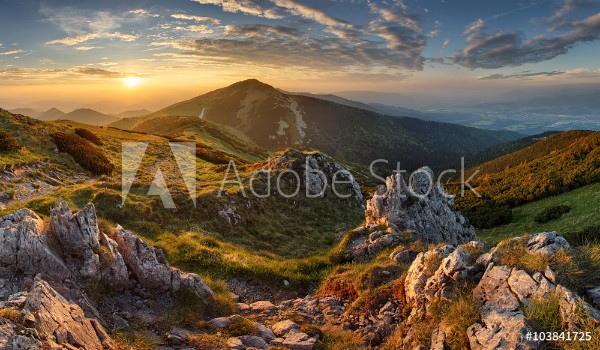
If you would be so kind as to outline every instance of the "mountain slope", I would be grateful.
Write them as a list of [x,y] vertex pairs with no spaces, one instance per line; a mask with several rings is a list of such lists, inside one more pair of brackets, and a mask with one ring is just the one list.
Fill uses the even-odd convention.
[[94,125],[105,125],[116,121],[118,118],[114,116],[107,115],[91,109],[85,108],[80,108],[68,113],[60,118],[63,119],[70,120],[85,124]]
[[[176,116],[202,117],[207,120],[232,127],[244,133],[259,146],[272,149],[290,146],[317,149],[342,160],[368,164],[377,159],[388,159],[391,165],[399,161],[409,170],[427,164],[435,168],[458,159],[462,155],[518,138],[518,133],[490,131],[449,124],[424,121],[412,118],[388,117],[376,112],[344,105],[308,96],[290,95],[256,80],[246,80],[192,99],[169,106],[147,117],[115,123],[113,126],[127,126],[134,130],[138,124],[153,117]],[[169,125],[165,123],[164,128],[168,129]]]
[[56,108],[52,108],[47,111],[40,114],[37,118],[41,120],[55,120],[60,119],[65,117],[66,113]]
[[42,114],[42,112],[34,109],[32,108],[17,108],[9,111],[10,112],[14,114],[19,114],[35,118],[39,117],[40,114]]
[[152,113],[152,112],[146,109],[141,109],[137,110],[130,110],[122,112],[116,115],[119,118],[133,118],[147,115]]
[[[482,223],[489,222],[500,210],[499,206],[512,207],[569,191],[590,184],[600,182],[600,132],[578,131],[571,131],[555,135],[521,150],[480,165],[469,170],[467,176],[479,169],[480,173],[470,183],[482,197],[477,197],[473,192],[467,191],[465,197],[457,198],[457,207],[471,219],[479,218]],[[459,193],[458,185],[452,189],[452,193]]]
[[[548,138],[560,133],[559,131],[549,131],[540,134],[529,136],[513,141],[505,143],[468,155],[465,160],[466,164],[466,167],[474,167],[481,164],[492,161],[504,156],[518,151],[528,147],[540,141],[546,140]],[[572,136],[578,135],[579,133],[572,134]],[[515,159],[512,156],[511,159]]]

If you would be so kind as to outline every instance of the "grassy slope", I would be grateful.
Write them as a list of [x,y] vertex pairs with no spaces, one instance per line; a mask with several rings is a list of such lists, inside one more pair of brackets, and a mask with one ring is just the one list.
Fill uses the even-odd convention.
[[[600,225],[600,183],[596,183],[556,196],[547,198],[520,206],[513,209],[513,218],[512,223],[491,229],[477,231],[479,239],[494,244],[506,238],[526,234],[531,234],[546,231],[571,232],[578,231],[588,226],[595,225]],[[572,208],[570,212],[565,214],[560,218],[543,224],[536,223],[534,220],[535,215],[542,210],[549,207],[563,204],[568,205]]]
[[[353,204],[333,198],[311,199],[302,197],[291,200],[275,197],[247,202],[237,196],[235,189],[229,189],[230,195],[223,199],[216,198],[215,192],[219,187],[227,166],[214,164],[197,158],[198,201],[196,208],[192,206],[180,177],[169,178],[168,174],[178,172],[170,156],[162,156],[168,152],[168,138],[101,127],[83,126],[98,136],[105,145],[97,147],[107,156],[117,169],[121,168],[121,142],[152,141],[140,169],[151,168],[158,160],[172,191],[179,208],[172,210],[164,209],[159,198],[146,195],[151,178],[140,171],[123,210],[117,207],[121,202],[121,184],[120,171],[115,171],[110,177],[92,178],[88,181],[66,184],[36,197],[10,203],[0,214],[5,215],[26,206],[46,218],[56,199],[63,196],[75,211],[91,201],[95,203],[99,217],[107,220],[112,225],[119,224],[165,249],[172,263],[207,276],[222,278],[230,276],[251,277],[278,283],[285,278],[295,285],[319,281],[331,265],[327,254],[341,239],[348,230],[359,225],[363,219],[362,210],[357,203]],[[53,166],[58,166],[67,177],[84,172],[68,155],[55,153],[50,133],[57,131],[69,132],[82,125],[71,121],[41,122],[4,113],[0,119],[2,128],[18,135],[25,147],[17,153],[0,154],[0,160],[13,163],[26,163],[49,157]],[[236,142],[230,134],[225,142],[211,134],[181,129],[182,135],[188,139],[198,139],[214,147],[218,147],[251,161],[258,156],[235,148]],[[229,206],[234,206],[242,221],[237,225],[229,225],[216,213]],[[249,163],[238,167],[244,180],[264,163]],[[206,259],[211,256],[217,259]]]

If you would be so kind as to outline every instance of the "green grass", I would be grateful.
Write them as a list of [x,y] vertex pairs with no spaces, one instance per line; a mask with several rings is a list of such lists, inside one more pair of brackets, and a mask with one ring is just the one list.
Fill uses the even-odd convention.
[[[490,229],[479,230],[477,234],[480,240],[490,244],[495,244],[506,238],[547,231],[558,231],[559,233],[574,232],[579,231],[583,228],[600,224],[600,183],[596,183],[556,196],[547,198],[520,206],[513,209],[513,218],[512,223],[494,228]],[[560,218],[544,223],[539,223],[535,222],[535,216],[544,209],[559,205],[567,205],[571,207],[571,211],[562,215]]]

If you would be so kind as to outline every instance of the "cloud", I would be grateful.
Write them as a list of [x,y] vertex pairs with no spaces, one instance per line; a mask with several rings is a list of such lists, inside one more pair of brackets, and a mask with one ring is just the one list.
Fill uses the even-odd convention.
[[48,41],[46,45],[55,45],[60,44],[70,46],[90,41],[96,39],[112,39],[127,42],[135,41],[138,37],[137,35],[124,33],[118,30],[125,24],[142,23],[145,21],[144,17],[156,17],[155,15],[143,9],[131,10],[121,14],[114,13],[110,11],[90,11],[77,9],[70,7],[57,8],[53,7],[44,6],[40,8],[40,13],[45,16],[47,21],[56,25],[69,36],[66,37]]
[[213,29],[205,25],[190,25],[192,26],[188,26],[187,29],[192,32],[195,32],[203,34],[209,34],[213,33]]
[[116,32],[112,33],[96,33],[84,34],[72,37],[67,37],[53,40],[46,42],[46,45],[55,45],[60,44],[68,46],[72,46],[78,44],[90,41],[96,39],[115,39],[127,42],[135,41],[139,37],[135,35]]
[[274,4],[289,11],[292,14],[300,16],[304,18],[310,19],[314,21],[323,25],[330,26],[347,26],[351,24],[341,20],[328,15],[324,12],[316,8],[304,5],[294,0],[271,0]]
[[155,18],[162,17],[158,14],[152,13],[144,9],[138,9],[134,10],[131,10],[126,13],[130,14],[135,15],[143,17],[153,17]]
[[466,28],[464,33],[467,38],[467,45],[462,51],[458,51],[452,58],[452,62],[472,69],[479,68],[493,69],[509,66],[516,66],[548,60],[567,53],[572,48],[578,44],[595,41],[600,38],[600,12],[581,20],[571,21],[568,26],[569,30],[557,36],[548,37],[541,34],[527,39],[521,31],[502,31],[491,34],[487,33],[485,23],[481,18]]
[[0,55],[6,56],[11,55],[16,55],[18,54],[27,52],[27,51],[20,49],[11,51],[4,52],[0,52]]
[[178,14],[172,14],[171,17],[177,19],[187,20],[199,22],[211,22],[215,24],[220,24],[220,20],[215,18],[199,16],[184,14],[176,13]]
[[81,46],[74,48],[79,51],[88,51],[90,50],[102,48],[103,47],[95,46]]
[[[422,32],[419,18],[411,13],[408,7],[399,1],[387,8],[369,4],[373,19],[365,24],[352,24],[328,15],[320,9],[307,6],[293,0],[247,1],[192,0],[200,3],[218,5],[231,12],[237,11],[249,13],[240,9],[239,4],[248,5],[252,3],[254,9],[262,9],[252,12],[261,15],[270,4],[276,5],[280,13],[302,17],[302,22],[290,21],[283,25],[253,24],[232,24],[221,27],[223,33],[218,38],[180,39],[163,37],[149,44],[161,51],[154,56],[189,61],[194,59],[205,64],[210,61],[214,64],[234,64],[273,67],[280,69],[309,69],[314,67],[331,72],[371,72],[375,69],[379,69],[378,74],[391,74],[398,77],[398,70],[421,70],[425,61],[421,53],[428,39]],[[173,18],[186,20],[196,20],[191,15],[176,13]],[[312,24],[323,26],[318,32]],[[199,31],[209,31],[207,27],[198,27]]]
[[109,70],[100,68],[90,67],[53,68],[22,68],[10,67],[0,69],[0,84],[11,84],[21,82],[46,84],[49,82],[56,82],[68,80],[113,79],[121,78],[136,74]]
[[74,69],[74,72],[84,75],[86,75],[97,76],[105,78],[121,78],[127,76],[127,74],[119,73],[121,72],[112,71],[104,69],[91,67],[85,67],[81,68],[78,68]]
[[560,75],[564,75],[566,71],[559,71],[539,72],[523,71],[523,72],[511,74],[494,74],[478,78],[481,80],[494,80],[515,79],[530,79],[536,77],[547,77]]
[[591,8],[595,4],[600,3],[600,1],[596,0],[563,0],[561,5],[557,9],[552,16],[545,20],[551,24],[555,24],[562,21],[570,14],[580,9]]
[[271,6],[269,2],[265,0],[262,1],[258,0],[191,0],[201,4],[206,4],[219,6],[226,12],[230,12],[235,13],[240,12],[246,14],[273,19],[284,18],[284,13],[278,9]]
[[123,16],[116,15],[109,11],[88,11],[80,10],[69,7],[57,8],[44,6],[40,9],[40,13],[45,16],[47,20],[60,28],[70,36],[75,36],[90,33],[102,33],[111,32],[121,27],[126,20]]
[[584,78],[596,78],[600,77],[600,69],[580,68],[575,68],[575,69],[533,72],[529,70],[517,73],[507,74],[493,74],[486,76],[480,77],[479,80],[500,80],[511,79],[528,80],[538,78],[560,76],[560,79],[575,78],[579,79]]

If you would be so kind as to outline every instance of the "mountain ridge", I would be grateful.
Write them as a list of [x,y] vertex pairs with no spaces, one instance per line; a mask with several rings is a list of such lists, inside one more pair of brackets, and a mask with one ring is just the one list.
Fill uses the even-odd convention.
[[[438,123],[406,117],[389,117],[377,112],[337,103],[312,96],[285,93],[255,79],[248,79],[166,107],[146,117],[123,120],[111,125],[136,130],[136,126],[145,121],[156,117],[177,116],[198,117],[234,128],[242,132],[260,146],[269,149],[277,149],[283,147],[297,147],[320,150],[342,160],[367,164],[378,158],[387,159],[391,164],[400,161],[412,170],[424,165],[439,167],[450,159],[459,160],[462,155],[517,138],[520,134],[501,131],[490,131],[445,123]],[[414,154],[421,154],[421,161]]]

